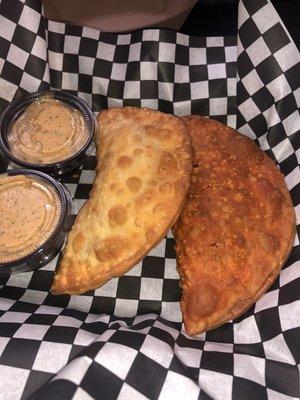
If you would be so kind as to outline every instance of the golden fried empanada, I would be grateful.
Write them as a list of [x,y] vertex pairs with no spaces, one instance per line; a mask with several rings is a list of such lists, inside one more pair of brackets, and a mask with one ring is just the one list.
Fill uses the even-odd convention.
[[78,294],[99,287],[111,278],[125,273],[141,259],[160,241],[177,218],[181,209],[188,189],[192,167],[191,142],[184,123],[178,117],[147,109],[127,107],[104,110],[99,117],[99,132],[97,138],[97,152],[98,162],[94,184],[89,199],[80,211],[67,240],[62,259],[51,290],[55,294],[67,293]]
[[194,116],[183,118],[188,125],[194,150],[194,163],[190,188],[185,205],[179,218],[173,229],[176,244],[177,262],[181,279],[182,294],[181,307],[186,331],[192,335],[211,329],[245,312],[271,285],[278,275],[283,264],[290,252],[294,240],[295,222],[294,209],[282,175],[274,163],[253,141],[224,125],[213,120]]

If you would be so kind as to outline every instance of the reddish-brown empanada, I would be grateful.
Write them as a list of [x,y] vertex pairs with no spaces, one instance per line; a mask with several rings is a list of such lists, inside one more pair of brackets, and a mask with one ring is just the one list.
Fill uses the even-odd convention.
[[278,275],[283,264],[290,252],[294,240],[295,218],[293,206],[282,175],[274,163],[252,140],[215,120],[194,116],[183,118],[188,126],[194,150],[194,162],[191,185],[185,205],[177,222],[173,228],[176,244],[177,261],[181,280],[182,292],[181,307],[186,331],[192,335],[211,329],[245,312],[271,285]]

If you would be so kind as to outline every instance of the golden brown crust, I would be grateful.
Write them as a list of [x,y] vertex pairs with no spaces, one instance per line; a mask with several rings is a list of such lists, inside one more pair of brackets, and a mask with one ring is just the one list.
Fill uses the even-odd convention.
[[184,208],[173,230],[176,243],[176,250],[182,290],[181,308],[186,330],[191,336],[213,328],[244,313],[273,283],[292,248],[295,230],[295,216],[289,193],[285,185],[283,176],[269,157],[258,148],[253,141],[230,128],[216,121],[196,116],[183,118],[188,126],[194,150],[194,162],[191,185]]
[[98,146],[97,154],[98,162],[95,181],[89,199],[80,211],[69,235],[58,272],[55,276],[51,291],[55,294],[67,293],[78,294],[99,287],[113,277],[124,274],[149,252],[163,237],[174,222],[182,206],[188,189],[192,167],[192,151],[190,139],[184,123],[178,117],[147,109],[126,107],[106,110],[99,114],[99,133],[96,139]]

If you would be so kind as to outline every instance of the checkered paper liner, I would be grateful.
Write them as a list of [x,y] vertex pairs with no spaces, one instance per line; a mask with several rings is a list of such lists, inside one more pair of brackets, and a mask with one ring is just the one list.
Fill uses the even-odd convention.
[[[141,262],[123,277],[113,279],[101,288],[78,296],[52,296],[49,291],[57,258],[40,270],[31,273],[17,274],[0,281],[0,399],[150,399],[268,399],[281,400],[299,398],[300,326],[300,253],[298,224],[293,250],[279,277],[266,294],[243,316],[216,329],[193,338],[187,336],[182,325],[179,307],[180,294],[173,239],[171,233]],[[242,0],[239,5],[239,29],[237,37],[192,37],[169,30],[147,29],[128,34],[112,34],[45,20],[42,14],[41,2],[37,0],[1,0],[0,5],[0,106],[1,112],[14,98],[39,89],[64,89],[75,93],[88,102],[95,112],[107,107],[127,105],[149,107],[178,115],[195,114],[210,116],[238,129],[253,139],[274,159],[285,176],[299,222],[300,184],[299,54],[290,36],[270,2],[266,0]],[[76,214],[87,198],[94,178],[96,159],[92,154],[80,169],[61,179],[72,193]]]

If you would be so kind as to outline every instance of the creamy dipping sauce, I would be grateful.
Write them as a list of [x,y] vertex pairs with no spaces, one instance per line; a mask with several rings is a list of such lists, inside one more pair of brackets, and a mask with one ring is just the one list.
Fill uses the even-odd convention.
[[29,254],[38,248],[49,238],[56,228],[60,218],[61,212],[61,204],[60,199],[54,188],[45,182],[34,178],[21,175],[9,176],[5,175],[0,177],[0,263],[3,263],[17,260]]
[[11,154],[20,160],[31,163],[46,164],[50,164],[64,160],[74,155],[85,145],[88,140],[89,136],[88,130],[83,116],[80,111],[64,103],[49,96],[46,96],[41,99],[34,102],[28,107],[12,125],[8,138]]

